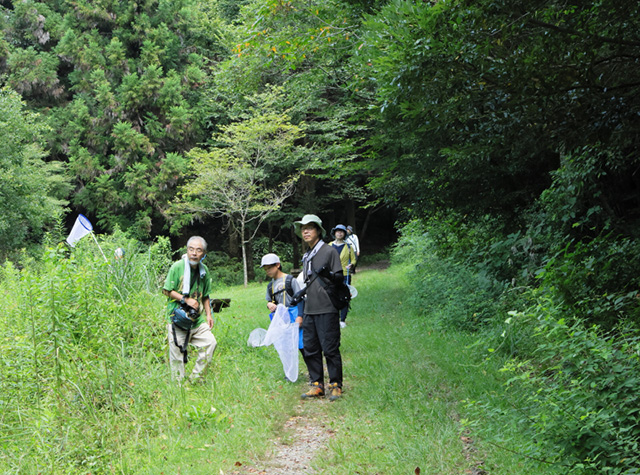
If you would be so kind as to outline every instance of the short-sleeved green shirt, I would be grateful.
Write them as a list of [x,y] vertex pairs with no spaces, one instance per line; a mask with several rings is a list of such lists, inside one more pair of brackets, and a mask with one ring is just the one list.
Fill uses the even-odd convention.
[[[206,321],[206,314],[204,311],[203,299],[209,297],[211,289],[211,284],[209,272],[207,267],[203,265],[205,272],[204,277],[199,277],[198,267],[195,269],[191,269],[191,274],[190,281],[191,285],[189,297],[197,299],[199,304],[200,315],[196,324],[198,326]],[[176,261],[171,267],[167,275],[163,289],[169,291],[174,290],[181,293],[183,284],[185,260],[181,259],[180,261]],[[170,298],[169,297],[167,305],[167,314],[169,319],[175,308],[179,307],[179,302]]]

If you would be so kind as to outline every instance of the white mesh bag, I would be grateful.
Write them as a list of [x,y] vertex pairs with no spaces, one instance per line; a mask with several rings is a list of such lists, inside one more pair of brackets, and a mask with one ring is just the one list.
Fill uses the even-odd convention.
[[264,339],[267,333],[267,330],[263,328],[255,328],[250,334],[247,342],[248,346],[255,347],[263,346]]
[[290,321],[290,316],[288,308],[279,303],[268,330],[261,328],[254,329],[250,334],[247,342],[249,346],[254,347],[273,345],[277,352],[281,360],[286,378],[293,383],[297,380],[299,367],[298,349],[300,328],[298,324]]
[[298,369],[299,359],[298,354],[299,332],[299,324],[290,321],[290,315],[288,309],[283,304],[278,304],[274,315],[264,340],[263,345],[268,345],[273,344],[282,362],[286,378],[291,382],[295,382],[298,377]]

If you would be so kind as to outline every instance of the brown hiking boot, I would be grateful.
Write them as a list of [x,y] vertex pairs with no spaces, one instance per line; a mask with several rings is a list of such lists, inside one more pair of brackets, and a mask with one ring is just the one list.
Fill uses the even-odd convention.
[[324,396],[324,390],[323,385],[317,382],[315,382],[311,384],[311,389],[305,393],[301,395],[301,398],[304,399]]
[[330,396],[327,398],[331,401],[334,401],[338,399],[342,396],[342,390],[338,385],[338,383],[330,383],[328,387],[328,393],[326,393]]

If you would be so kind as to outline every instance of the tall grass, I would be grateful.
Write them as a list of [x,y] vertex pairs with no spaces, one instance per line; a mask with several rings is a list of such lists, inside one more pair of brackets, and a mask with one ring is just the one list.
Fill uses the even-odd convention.
[[269,396],[283,382],[269,349],[248,351],[245,336],[260,322],[266,327],[262,286],[219,294],[234,299],[232,311],[218,316],[215,332],[220,344],[205,385],[181,388],[170,382],[166,359],[165,300],[159,292],[163,276],[171,261],[171,251],[164,239],[145,250],[123,237],[118,241],[107,239],[101,244],[108,257],[116,246],[125,247],[125,259],[105,261],[90,240],[83,241],[71,252],[63,246],[48,249],[41,259],[19,270],[9,262],[2,267],[0,279],[4,302],[0,320],[0,364],[3,372],[0,382],[0,473],[176,473],[194,463],[202,468],[189,468],[187,473],[212,473],[203,460],[210,459],[218,467],[231,466],[242,454],[260,452],[274,425],[281,422],[286,401]]

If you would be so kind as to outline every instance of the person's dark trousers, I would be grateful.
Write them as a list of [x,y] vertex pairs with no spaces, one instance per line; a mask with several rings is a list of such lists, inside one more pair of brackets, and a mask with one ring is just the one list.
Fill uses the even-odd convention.
[[345,322],[347,317],[348,311],[349,310],[348,305],[341,310],[340,311],[340,321]]
[[[347,306],[340,310],[340,321],[345,322],[346,320],[349,309],[349,306]],[[348,274],[344,277],[344,282],[348,285],[352,284],[351,283],[351,276],[352,275]]]
[[339,314],[335,313],[303,316],[303,344],[306,357],[304,358],[308,369],[311,383],[317,382],[324,386],[323,353],[326,360],[330,383],[337,383],[341,388],[343,378],[342,363],[340,351],[340,337]]

